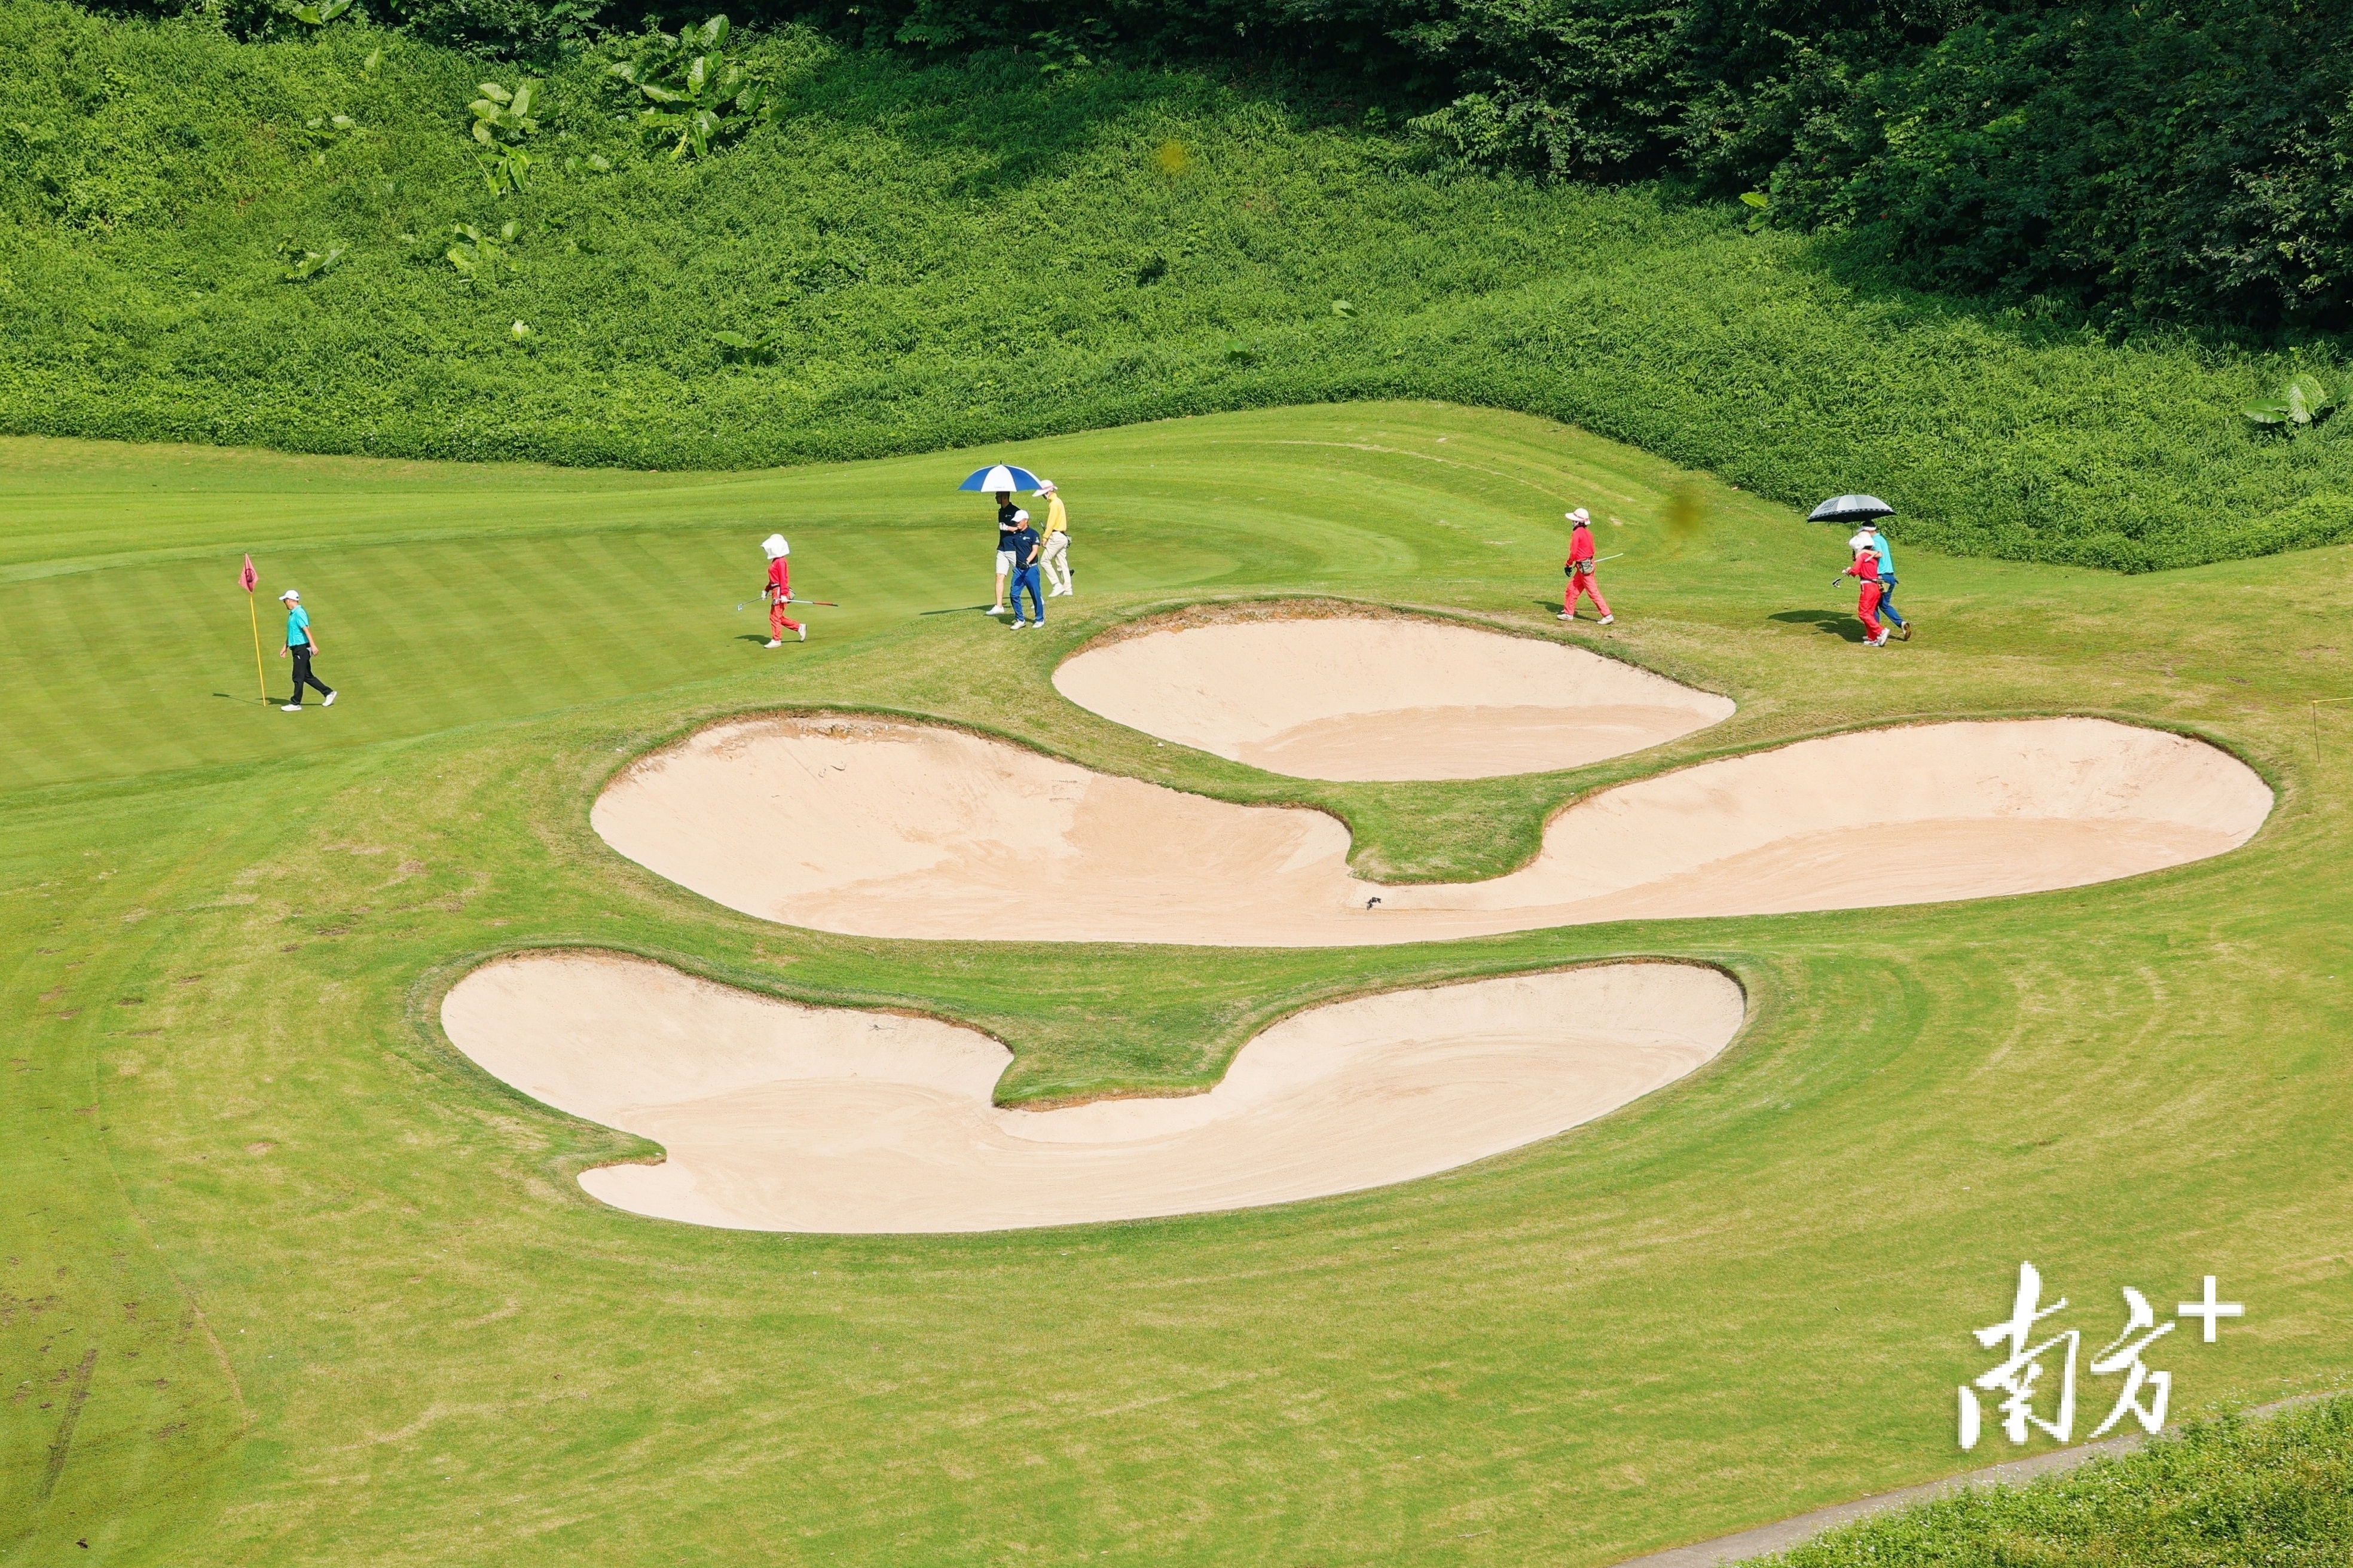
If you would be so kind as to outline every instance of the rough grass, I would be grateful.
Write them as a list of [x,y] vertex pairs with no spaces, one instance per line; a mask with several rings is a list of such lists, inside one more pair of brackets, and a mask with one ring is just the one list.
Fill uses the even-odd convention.
[[[935,609],[981,602],[989,510],[952,491],[965,456],[765,474],[627,476],[16,441],[2,444],[0,1008],[16,1021],[0,1104],[0,1529],[14,1561],[186,1563],[1596,1563],[1952,1472],[1951,1395],[2030,1257],[2104,1343],[2130,1284],[2169,1304],[2211,1271],[2250,1311],[2215,1343],[2163,1342],[2181,1413],[2337,1383],[2353,1237],[2353,1069],[2348,1068],[2347,718],[2307,700],[2348,689],[2346,549],[2141,578],[1905,553],[1920,640],[1885,654],[1856,649],[1833,540],[1754,498],[1702,483],[1709,521],[1678,544],[1658,524],[1675,469],[1531,418],[1426,405],[1234,415],[999,448],[1065,482],[1080,590],[1039,637]],[[2088,711],[2191,729],[2242,751],[2282,792],[2263,833],[2234,855],[2111,886],[2018,900],[1839,914],[1590,927],[1415,948],[1280,952],[1026,945],[1012,896],[1002,944],[866,942],[776,927],[715,908],[613,857],[586,823],[600,781],[649,744],[718,716],[798,703],[857,703],[990,726],[1104,767],[1234,796],[1327,804],[1395,875],[1493,870],[1524,855],[1549,809],[1602,781],[1862,721],[1935,714]],[[1428,1182],[1279,1209],[1062,1231],[859,1239],[723,1233],[641,1220],[587,1201],[572,1174],[645,1146],[525,1101],[453,1054],[434,1022],[441,988],[491,953],[567,942],[622,949],[776,995],[939,1011],[1009,1043],[1008,1098],[1204,1083],[1266,1019],[1350,991],[1638,953],[1721,962],[1754,999],[1747,1034],[1710,1070],[1577,1133]],[[1417,788],[1279,780],[1119,731],[1051,692],[1052,663],[1106,625],[1203,597],[1307,594],[1443,607],[1552,635],[1564,503],[1603,515],[1618,653],[1736,697],[1738,716],[1677,746],[1569,774]],[[345,701],[294,719],[256,703],[236,564],[253,548],[267,593],[301,586]],[[846,605],[775,656],[744,643],[761,535],[784,524],[805,592]]]
[[[669,468],[744,467],[912,452],[1220,409],[1382,396],[1440,397],[1557,417],[1794,504],[1859,488],[1898,505],[1897,537],[1966,552],[2143,571],[2338,540],[2353,526],[2353,446],[2326,428],[2296,439],[2251,435],[2237,409],[2288,374],[2287,362],[2162,336],[2117,344],[2023,316],[1883,288],[1850,274],[1836,247],[1743,229],[1746,209],[1693,205],[1648,186],[1611,192],[1416,171],[1394,141],[1329,123],[1270,91],[1186,73],[1111,69],[1041,75],[1036,56],[987,56],[923,71],[786,31],[755,45],[790,105],[786,121],[705,164],[646,154],[576,58],[554,73],[541,100],[547,173],[522,197],[491,197],[463,132],[474,82],[516,70],[349,26],[311,42],[238,46],[198,24],[101,20],[49,0],[0,3],[0,430],[385,455]],[[519,239],[472,283],[443,258],[457,223],[491,233],[512,218]],[[280,243],[346,258],[310,283],[281,282]],[[768,339],[772,363],[731,363],[718,332]],[[564,157],[609,157],[612,174],[562,174]]]
[[2261,1563],[2296,1568],[2342,1563],[2353,1533],[2353,1397],[2341,1397],[2258,1421],[2232,1417],[2200,1423],[2123,1458],[2103,1461],[2027,1487],[1978,1489],[1848,1528],[1758,1563],[1777,1568],[2218,1568],[2225,1564]]

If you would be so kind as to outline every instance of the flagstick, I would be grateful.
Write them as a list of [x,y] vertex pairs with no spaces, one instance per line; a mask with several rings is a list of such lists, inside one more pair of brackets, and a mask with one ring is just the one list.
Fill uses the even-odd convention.
[[249,621],[252,625],[254,649],[256,658],[258,687],[261,701],[267,705],[268,695],[261,657],[259,650],[258,626],[258,612],[255,607],[252,590],[248,588]]

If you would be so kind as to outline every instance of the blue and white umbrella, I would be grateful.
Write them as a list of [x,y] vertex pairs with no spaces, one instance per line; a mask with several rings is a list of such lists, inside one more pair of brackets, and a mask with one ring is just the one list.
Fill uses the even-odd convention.
[[1021,467],[999,464],[975,471],[958,487],[960,490],[995,493],[1022,490],[1035,491],[1041,482],[1034,474]]

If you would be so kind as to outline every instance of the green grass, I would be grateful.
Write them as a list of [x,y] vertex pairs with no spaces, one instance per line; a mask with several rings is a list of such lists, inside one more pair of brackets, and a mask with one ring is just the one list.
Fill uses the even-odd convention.
[[[1967,1331],[2000,1316],[2021,1258],[2032,1258],[2105,1343],[2128,1283],[2169,1305],[2211,1271],[2250,1311],[2213,1345],[2162,1341],[2182,1413],[2342,1384],[2353,1228],[2346,712],[2307,703],[2348,691],[2346,547],[2135,578],[1905,552],[1905,596],[1921,639],[1884,654],[1853,647],[1836,540],[1777,507],[1596,438],[1514,414],[1398,403],[1227,415],[994,447],[1065,483],[1081,592],[1036,638],[947,608],[981,603],[987,508],[951,490],[976,453],[771,472],[644,476],[17,441],[0,443],[0,1004],[17,1029],[0,1106],[0,1512],[9,1560],[146,1563],[1599,1563],[1954,1471],[1952,1386],[1984,1365]],[[720,910],[616,858],[586,826],[601,782],[643,748],[723,714],[828,703],[926,713],[1229,798],[1320,802],[1348,818],[1360,865],[1397,877],[1493,872],[1525,856],[1549,810],[1601,782],[1862,722],[1956,714],[2094,712],[2205,733],[2250,760],[2280,793],[2263,833],[2233,855],[2106,887],[2015,900],[1836,914],[1588,927],[1413,948],[1288,952],[888,942],[792,931]],[[920,1006],[993,1032],[1016,1051],[1008,1098],[1206,1083],[1264,1022],[1317,999],[1424,980],[1649,953],[1724,963],[1753,997],[1748,1031],[1714,1068],[1574,1134],[1403,1187],[1226,1215],[987,1237],[839,1238],[718,1232],[638,1219],[588,1201],[571,1176],[640,1145],[523,1100],[452,1052],[435,1022],[442,988],[491,953],[565,942],[604,945],[796,999]],[[1272,777],[1121,731],[1053,694],[1051,667],[1103,626],[1198,599],[1313,594],[1445,611],[1550,637],[1564,503],[1601,514],[1617,628],[1574,637],[1738,700],[1735,719],[1661,750],[1567,774],[1433,785],[1327,785]],[[257,703],[237,563],[252,549],[268,593],[302,587],[343,702],[294,718]],[[758,537],[781,526],[804,594],[845,601],[802,647],[753,647]],[[1660,531],[1664,497],[1687,483],[1707,499],[1705,527],[1679,546]]]
[[[1038,55],[987,55],[923,69],[786,30],[754,43],[789,112],[718,159],[681,165],[638,149],[580,58],[554,70],[540,100],[546,173],[520,198],[490,195],[464,132],[474,83],[518,70],[346,24],[315,40],[239,46],[195,18],[156,25],[96,17],[54,0],[0,0],[0,431],[384,455],[689,469],[872,458],[1207,412],[1374,397],[1436,397],[1560,418],[1795,504],[1864,489],[1899,506],[1898,538],[1961,552],[2144,571],[2328,542],[2353,533],[2353,443],[2327,426],[2295,438],[2252,434],[2239,407],[2283,382],[2290,362],[2161,333],[2119,343],[2021,313],[1881,288],[1834,247],[1745,229],[1746,207],[1694,205],[1654,186],[1609,191],[1418,170],[1402,144],[1264,85],[1140,68],[1042,74]],[[444,258],[455,223],[493,232],[512,219],[520,237],[491,274],[470,283]],[[346,258],[308,284],[281,281],[286,242]],[[727,363],[719,331],[775,337],[776,363]],[[565,156],[610,158],[610,174],[562,174]]]
[[2343,1562],[2345,1542],[2353,1532],[2353,1399],[2342,1397],[2255,1422],[2233,1418],[2198,1423],[2135,1454],[2025,1487],[1979,1489],[1857,1525],[1764,1562],[1781,1568],[2004,1568],[2023,1563],[2056,1568],[2202,1568],[2225,1563],[2325,1564]]

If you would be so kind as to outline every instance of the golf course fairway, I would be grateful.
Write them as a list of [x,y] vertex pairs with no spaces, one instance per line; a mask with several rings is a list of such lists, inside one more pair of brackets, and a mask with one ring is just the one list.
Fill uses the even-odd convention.
[[[479,467],[23,439],[0,443],[0,995],[14,1024],[0,1110],[0,1346],[14,1374],[0,1424],[0,1561],[145,1563],[1604,1563],[2052,1447],[1955,1444],[1954,1390],[1993,1363],[1970,1331],[2002,1319],[2027,1259],[2099,1345],[2125,1322],[2125,1286],[2169,1310],[2212,1275],[2244,1316],[2159,1342],[2177,1417],[2345,1384],[2353,1258],[2351,706],[2353,548],[2334,547],[2143,576],[1904,552],[1910,644],[1859,647],[1841,532],[1599,437],[1525,416],[1434,404],[1345,404],[1218,416],[855,465],[725,474]],[[2235,847],[2092,886],[1810,912],[1622,919],[1394,945],[1206,946],[1053,939],[1050,878],[1018,854],[991,865],[986,941],[840,934],[731,910],[615,852],[590,814],[627,769],[715,725],[819,715],[951,731],[1232,808],[1305,807],[1345,833],[1347,876],[1411,890],[1507,879],[1546,852],[1547,826],[1609,789],[1858,731],[2078,719],[2212,749],[2270,795]],[[913,1017],[995,1047],[995,1103],[1011,1112],[1206,1095],[1254,1038],[1360,998],[1556,974],[1564,1032],[1588,965],[1691,964],[1737,984],[1746,1019],[1720,1055],[1570,1131],[1393,1184],[1221,1213],[956,1234],[846,1235],[722,1228],[628,1213],[582,1191],[583,1172],[659,1171],[660,1145],[550,1107],[483,1069],[441,1026],[468,977],[584,949],[765,1005]],[[1293,777],[1103,716],[1057,691],[1056,670],[1121,626],[1262,601],[1486,627],[1587,650],[1733,705],[1721,720],[1569,769],[1449,780]],[[989,616],[991,507],[955,484],[999,459],[1055,479],[1069,502],[1077,592],[1018,636]],[[290,586],[310,609],[335,707],[287,714],[271,602]],[[1564,509],[1592,510],[1615,625],[1557,623]],[[766,649],[759,540],[785,532],[810,639]],[[1857,806],[1918,787],[1900,750],[1839,780]],[[2105,1415],[2115,1381],[2085,1379],[2080,1426]],[[261,671],[237,572],[255,560]]]

